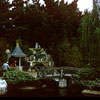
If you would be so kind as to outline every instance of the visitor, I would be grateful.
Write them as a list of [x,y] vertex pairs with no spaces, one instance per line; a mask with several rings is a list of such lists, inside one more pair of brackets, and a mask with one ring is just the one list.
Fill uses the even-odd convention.
[[14,61],[13,63],[12,61],[11,67],[16,67],[16,61]]
[[9,65],[8,62],[9,61],[5,62],[2,66],[4,72],[5,72],[9,69]]

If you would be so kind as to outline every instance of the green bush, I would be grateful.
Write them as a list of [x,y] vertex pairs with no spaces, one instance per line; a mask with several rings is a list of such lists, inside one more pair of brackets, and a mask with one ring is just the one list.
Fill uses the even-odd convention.
[[74,76],[73,74],[73,78],[75,82],[75,84],[78,84],[84,86],[86,88],[93,89],[95,87],[100,87],[100,69],[96,68],[82,68],[76,72]]
[[74,78],[78,80],[95,80],[96,78],[100,78],[100,69],[96,68],[82,68],[76,72],[76,76]]
[[17,70],[13,71],[7,71],[3,77],[3,79],[5,79],[6,80],[8,84],[16,84],[22,82],[29,82],[33,80],[35,80],[35,78],[31,75],[29,73]]
[[77,80],[76,79],[75,84],[81,85],[88,89],[93,89],[97,87],[100,87],[100,79],[96,78],[95,80]]
[[19,69],[16,67],[9,67],[8,71],[15,71]]

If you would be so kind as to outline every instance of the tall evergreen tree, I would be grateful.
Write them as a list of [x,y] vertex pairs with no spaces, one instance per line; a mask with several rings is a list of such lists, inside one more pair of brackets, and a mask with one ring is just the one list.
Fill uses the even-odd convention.
[[10,5],[9,7],[9,0],[0,0],[0,35],[4,35],[5,33],[6,28],[7,26],[8,16],[7,16],[9,9]]
[[97,9],[97,7],[95,4],[93,11],[89,13],[85,13],[85,14],[82,19],[81,22],[80,27],[79,31],[80,29],[81,35],[81,43],[80,41],[81,49],[82,51],[85,64],[89,64],[88,63],[92,66],[99,66],[99,54],[98,50],[100,46],[99,45],[100,38],[98,37],[100,37],[99,30],[100,23],[99,21],[99,17]]

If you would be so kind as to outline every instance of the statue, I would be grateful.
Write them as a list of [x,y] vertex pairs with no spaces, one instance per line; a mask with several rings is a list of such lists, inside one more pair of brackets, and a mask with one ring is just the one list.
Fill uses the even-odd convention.
[[35,48],[39,48],[39,46],[38,42],[36,42],[35,47]]

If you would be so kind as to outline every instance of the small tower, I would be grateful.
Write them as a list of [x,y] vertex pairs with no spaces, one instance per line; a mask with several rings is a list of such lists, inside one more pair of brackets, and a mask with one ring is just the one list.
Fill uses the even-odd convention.
[[16,42],[16,46],[19,46],[19,44],[17,40]]
[[19,45],[18,41],[16,41],[16,46],[14,50],[13,51],[10,56],[19,57],[19,69],[22,68],[21,63],[21,57],[26,57],[26,54],[24,54]]

